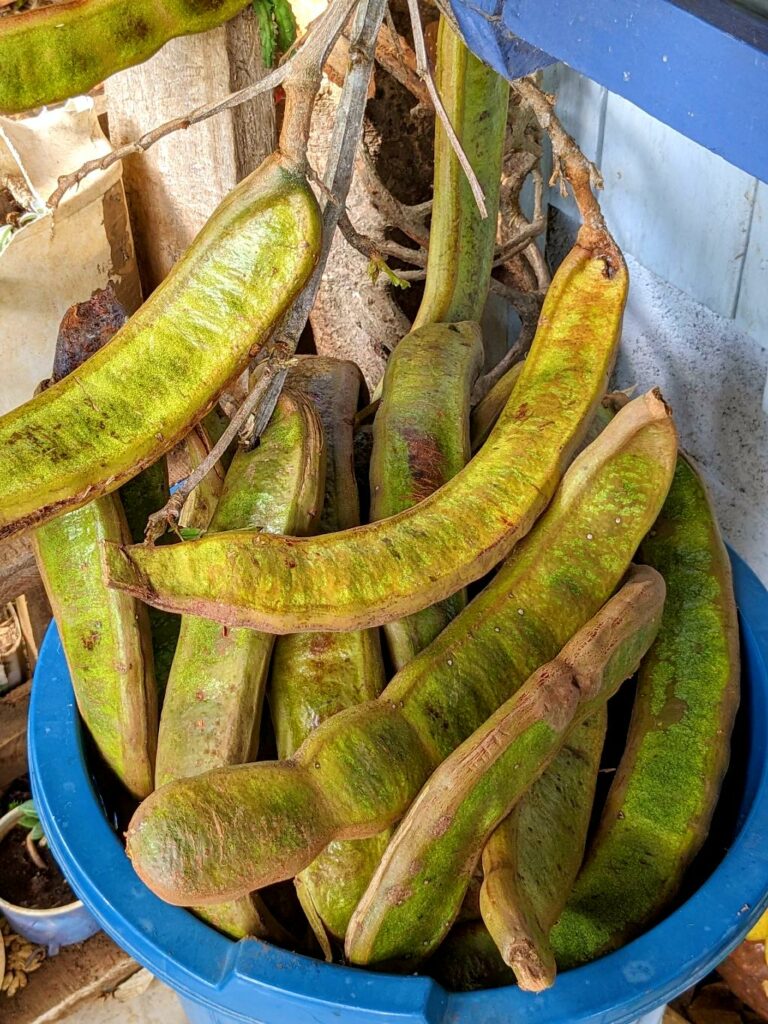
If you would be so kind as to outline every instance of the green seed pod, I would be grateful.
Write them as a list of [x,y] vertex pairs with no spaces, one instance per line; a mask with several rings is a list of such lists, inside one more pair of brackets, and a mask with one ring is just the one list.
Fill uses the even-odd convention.
[[206,31],[230,19],[246,6],[247,0],[134,0],[129,4],[116,0],[70,0],[0,19],[0,114],[13,114],[85,93],[116,72],[143,62],[174,37]]
[[482,188],[488,216],[482,219],[464,172],[441,122],[436,120],[435,139],[434,200],[431,222],[427,277],[423,299],[413,326],[442,322],[479,321],[485,304],[494,255],[503,152],[506,129],[509,92],[509,83],[471,53],[442,16],[438,33],[437,86],[448,116]]
[[540,991],[554,983],[556,967],[548,939],[549,931],[560,915],[582,862],[607,724],[607,711],[603,707],[573,730],[553,761],[490,837],[483,851],[482,859],[484,878],[480,893],[480,905],[483,921],[505,961],[514,971],[520,987],[528,991]]
[[509,406],[479,454],[440,489],[415,506],[380,522],[315,538],[289,539],[241,532],[222,539],[212,536],[181,546],[120,548],[107,544],[105,554],[112,584],[159,608],[207,616],[227,624],[280,633],[314,630],[365,628],[408,616],[450,596],[497,565],[527,532],[550,499],[605,390],[615,355],[627,287],[627,274],[621,255],[608,235],[582,227],[577,244],[559,269],[546,298],[538,332]]
[[297,875],[333,840],[370,837],[400,819],[433,769],[518,689],[528,676],[555,653],[609,598],[658,513],[672,477],[677,447],[676,432],[667,408],[655,392],[628,404],[598,439],[568,470],[556,496],[534,529],[488,585],[424,652],[397,674],[377,700],[336,714],[313,731],[291,760],[214,771],[196,779],[176,782],[154,793],[137,811],[128,830],[127,849],[138,873],[157,894],[171,903],[212,902]]
[[353,963],[417,962],[438,947],[458,915],[473,872],[489,837],[515,804],[552,761],[570,733],[586,717],[596,712],[635,670],[657,634],[666,591],[662,577],[650,567],[634,568],[621,590],[569,642],[555,659],[536,671],[523,686],[441,764],[423,788],[397,830],[367,890],[350,921],[345,944],[346,957]]
[[[220,766],[243,763],[255,757],[264,695],[274,636],[245,629],[228,629],[206,619],[184,615],[161,715],[155,784],[162,785],[178,778],[187,778]],[[303,533],[313,528],[321,506],[324,481],[324,457],[322,427],[310,404],[300,396],[284,391],[256,450],[236,454],[227,473],[221,495],[210,520],[210,531],[219,532],[256,527],[279,533]],[[248,896],[199,910],[204,920],[235,939],[248,935],[281,938],[263,905]]]
[[655,526],[641,546],[640,557],[663,574],[669,591],[659,638],[641,667],[627,744],[585,864],[551,939],[558,965],[567,968],[590,961],[624,944],[659,916],[675,895],[685,872],[706,838],[729,757],[730,737],[739,698],[739,660],[737,619],[729,561],[704,484],[691,463],[680,455],[669,496]]
[[220,392],[258,350],[305,283],[316,263],[321,233],[318,205],[304,177],[279,157],[271,157],[228,196],[163,283],[110,342],[74,373],[0,419],[0,538],[39,523],[120,486],[176,444],[212,406]]
[[79,711],[103,759],[132,795],[140,799],[152,792],[157,730],[157,688],[154,676],[147,610],[128,595],[107,588],[104,578],[99,546],[104,539],[123,544],[130,534],[118,495],[107,495],[51,521],[31,534],[36,560],[58,627],[71,675]]
[[[346,632],[292,634],[278,638],[273,658],[269,699],[280,758],[291,756],[313,728],[336,712],[377,697],[386,683],[377,630]],[[319,527],[326,533],[358,525],[359,510],[353,463],[353,428],[362,377],[357,367],[350,362],[316,356],[297,359],[289,370],[287,385],[311,397],[323,423],[327,460],[325,497]],[[367,839],[333,843],[295,880],[298,896],[327,958],[332,958],[329,936],[342,940],[350,917],[374,871],[389,838],[387,833]]]
[[[427,325],[406,336],[397,346],[388,363],[384,379],[382,398],[373,426],[374,443],[370,466],[372,522],[385,519],[413,506],[426,498],[464,467],[469,457],[469,409],[471,387],[482,365],[483,351],[479,325],[469,323]],[[461,591],[449,599],[405,619],[384,625],[391,661],[398,670],[429,644],[465,604],[465,594]]]

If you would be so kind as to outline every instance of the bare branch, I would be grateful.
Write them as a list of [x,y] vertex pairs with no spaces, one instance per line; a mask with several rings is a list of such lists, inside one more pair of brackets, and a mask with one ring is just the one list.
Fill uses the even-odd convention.
[[376,49],[375,58],[378,63],[401,84],[424,106],[429,107],[433,106],[430,94],[418,72],[416,58],[414,52],[398,34],[390,16],[387,11],[387,24],[382,27]]
[[412,249],[394,242],[386,240],[375,240],[357,231],[345,210],[340,217],[338,226],[347,242],[363,255],[370,259],[378,260],[385,256],[391,256],[418,267],[426,267],[427,259],[427,252],[422,249]]
[[426,85],[435,108],[435,112],[443,127],[459,162],[466,176],[480,214],[484,220],[488,216],[484,193],[450,120],[437,90],[427,56],[422,24],[417,0],[408,0],[408,6],[414,39],[417,73]]
[[382,182],[376,170],[374,160],[364,140],[357,162],[357,169],[374,206],[381,212],[391,227],[397,228],[425,249],[429,244],[429,232],[423,222],[432,205],[430,201],[425,212],[420,208],[408,206],[396,198]]
[[261,93],[289,83],[300,84],[307,74],[322,66],[328,52],[358,0],[334,0],[310,28],[299,46],[282,64],[257,82],[154,128],[133,142],[127,143],[101,158],[89,161],[74,172],[60,177],[56,189],[47,201],[48,208],[56,209],[65,194],[93,172],[105,169],[133,154],[145,151],[160,140],[177,131],[186,129],[212,116],[245,103]]
[[573,138],[566,132],[555,113],[555,97],[543,92],[530,77],[512,81],[511,86],[532,110],[542,129],[548,133],[552,143],[554,168],[550,184],[559,184],[562,191],[566,188],[565,179],[571,184],[576,202],[585,225],[601,232],[606,230],[603,216],[598,202],[592,190],[603,188],[603,180],[598,167],[584,156]]

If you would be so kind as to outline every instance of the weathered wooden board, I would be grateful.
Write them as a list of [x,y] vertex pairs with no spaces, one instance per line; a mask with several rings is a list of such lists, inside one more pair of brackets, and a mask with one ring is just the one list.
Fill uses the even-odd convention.
[[[271,94],[267,94],[167,138],[145,153],[125,161],[124,178],[145,295],[161,282],[224,196],[274,149],[275,135],[274,112]],[[116,145],[132,140],[154,127],[259,79],[264,73],[255,21],[249,9],[225,26],[203,34],[172,40],[147,62],[110,78],[105,84],[111,142]]]

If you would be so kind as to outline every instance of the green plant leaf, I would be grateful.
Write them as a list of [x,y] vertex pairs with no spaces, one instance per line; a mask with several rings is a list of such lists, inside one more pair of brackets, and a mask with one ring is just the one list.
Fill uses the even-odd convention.
[[194,527],[180,527],[178,531],[179,536],[183,541],[199,539],[204,532],[202,529]]

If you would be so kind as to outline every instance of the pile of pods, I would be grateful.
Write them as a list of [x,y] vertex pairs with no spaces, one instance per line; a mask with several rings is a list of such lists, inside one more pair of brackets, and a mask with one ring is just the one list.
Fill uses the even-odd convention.
[[[679,449],[672,415],[658,391],[606,400],[629,282],[621,254],[602,224],[589,220],[553,279],[530,352],[472,409],[471,390],[484,362],[480,319],[492,265],[508,86],[472,57],[444,23],[438,44],[440,85],[452,123],[477,166],[491,216],[481,221],[440,124],[436,130],[436,183],[426,290],[416,322],[389,360],[373,422],[369,509],[360,505],[354,439],[367,398],[354,363],[316,356],[294,358],[274,413],[256,448],[238,450],[206,477],[184,507],[181,536],[170,543],[142,544],[144,525],[167,498],[166,452],[182,452],[190,469],[204,459],[219,423],[212,411],[221,392],[262,348],[312,273],[322,241],[318,206],[304,176],[278,152],[235,189],[162,285],[127,323],[102,295],[100,348],[88,358],[57,359],[53,380],[35,398],[0,419],[0,537],[29,529],[63,641],[81,714],[105,762],[139,804],[127,832],[127,851],[139,876],[167,902],[188,907],[232,938],[255,934],[289,947],[297,941],[269,911],[258,890],[289,879],[326,958],[429,972],[458,990],[516,982],[534,992],[552,984],[557,970],[588,962],[632,938],[665,912],[707,834],[727,764],[739,683],[737,625],[728,559],[699,473]],[[588,835],[612,695],[635,673],[633,709],[625,749],[596,826]],[[0,66],[15,52],[27,75],[0,74],[0,107],[21,109],[40,99],[21,15],[0,27]],[[134,4],[147,53],[174,31],[164,9],[200,8],[227,17],[243,4]],[[265,699],[278,759],[258,760]]]

